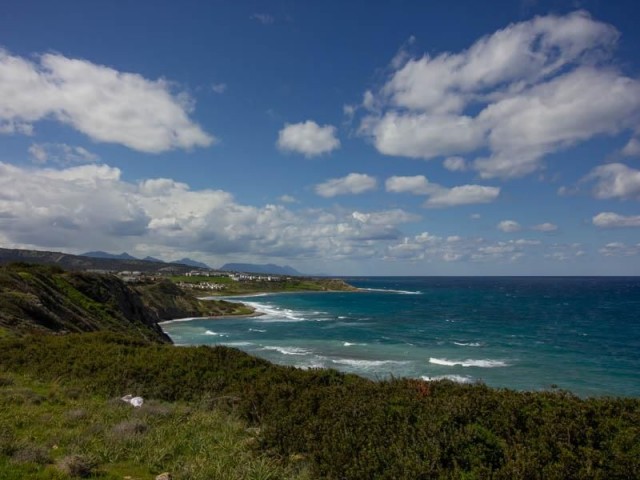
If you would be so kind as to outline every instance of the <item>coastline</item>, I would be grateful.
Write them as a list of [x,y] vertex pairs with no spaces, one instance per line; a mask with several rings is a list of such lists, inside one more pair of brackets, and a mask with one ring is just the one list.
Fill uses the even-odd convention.
[[248,318],[258,317],[266,314],[263,312],[256,311],[250,314],[228,315],[202,316],[203,317],[191,317],[175,319],[168,320],[164,320],[160,322],[157,322],[157,325],[161,325],[173,323],[187,322],[197,320],[220,320],[225,319]]

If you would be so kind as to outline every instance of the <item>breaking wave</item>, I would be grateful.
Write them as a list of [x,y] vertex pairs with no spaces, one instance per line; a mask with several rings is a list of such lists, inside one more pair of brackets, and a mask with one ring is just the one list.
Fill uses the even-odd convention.
[[295,347],[289,347],[269,346],[265,346],[260,350],[276,351],[284,355],[298,355],[302,356],[311,354],[312,352],[303,348]]
[[476,380],[472,377],[468,376],[454,375],[441,375],[439,376],[435,376],[431,377],[427,376],[421,376],[422,380],[428,381],[449,380],[454,382],[463,384],[474,383]]
[[480,360],[471,359],[463,360],[453,360],[443,359],[431,357],[428,362],[430,363],[443,366],[452,366],[473,367],[486,368],[507,367],[508,365],[505,361],[497,360],[486,359]]

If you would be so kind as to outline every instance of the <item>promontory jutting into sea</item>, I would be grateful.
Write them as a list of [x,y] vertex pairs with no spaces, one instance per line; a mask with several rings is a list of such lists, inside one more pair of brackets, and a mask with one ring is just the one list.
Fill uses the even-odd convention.
[[361,288],[362,292],[290,293],[231,298],[252,306],[264,315],[239,319],[196,319],[163,323],[163,328],[178,345],[228,345],[275,362],[305,368],[333,368],[377,379],[405,376],[426,379],[448,379],[462,383],[483,382],[491,386],[524,390],[565,389],[582,396],[639,396],[640,346],[640,324],[636,321],[640,307],[640,279],[624,277],[360,277],[345,279],[352,285]]

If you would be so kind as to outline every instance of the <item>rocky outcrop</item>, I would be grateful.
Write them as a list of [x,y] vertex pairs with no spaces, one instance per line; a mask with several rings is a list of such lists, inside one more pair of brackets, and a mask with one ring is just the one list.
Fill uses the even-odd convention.
[[55,267],[19,264],[0,267],[0,326],[16,332],[43,331],[62,333],[106,330],[131,334],[136,337],[159,342],[170,342],[169,338],[157,324],[161,319],[155,311],[146,308],[139,292],[132,289],[115,276],[87,273],[73,273],[65,272]]

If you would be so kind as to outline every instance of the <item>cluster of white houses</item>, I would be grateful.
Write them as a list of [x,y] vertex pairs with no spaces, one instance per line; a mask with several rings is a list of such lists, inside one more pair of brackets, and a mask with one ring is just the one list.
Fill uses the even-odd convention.
[[182,288],[205,290],[221,291],[221,290],[225,289],[225,285],[211,282],[187,283],[189,282],[180,282],[176,284]]

